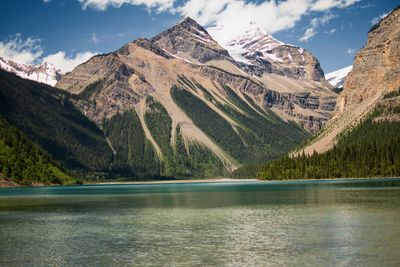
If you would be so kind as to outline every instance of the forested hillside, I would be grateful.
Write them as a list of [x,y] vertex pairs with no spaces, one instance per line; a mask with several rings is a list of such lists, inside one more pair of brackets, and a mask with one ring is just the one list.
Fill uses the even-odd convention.
[[384,96],[384,98],[371,114],[361,123],[353,129],[348,131],[340,136],[335,147],[327,152],[320,154],[315,153],[311,156],[302,155],[297,157],[292,157],[286,156],[271,162],[262,167],[257,176],[262,179],[295,179],[312,178],[316,179],[325,178],[360,177],[379,177],[400,176],[400,130],[400,91],[396,91]]
[[9,124],[4,118],[0,117],[0,171],[4,176],[21,185],[31,185],[32,183],[55,184],[70,184],[78,182],[63,170],[60,163],[52,159],[48,153],[40,147],[29,140],[30,139],[17,129]]
[[39,83],[22,79],[12,74],[0,70],[0,115],[10,123],[28,136],[30,140],[39,145],[49,153],[53,158],[78,175],[90,172],[95,172],[99,173],[108,171],[112,158],[112,151],[107,142],[102,131],[93,123],[72,106],[67,93]]

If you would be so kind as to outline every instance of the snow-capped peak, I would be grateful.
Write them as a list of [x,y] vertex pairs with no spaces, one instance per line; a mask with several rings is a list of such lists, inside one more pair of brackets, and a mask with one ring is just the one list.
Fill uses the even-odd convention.
[[333,86],[337,88],[343,88],[343,87],[345,80],[345,79],[350,71],[352,70],[352,66],[349,66],[344,68],[325,74],[325,79]]
[[243,33],[227,44],[227,46],[239,46],[249,51],[263,51],[270,50],[276,47],[284,44],[276,39],[271,35],[267,33],[260,27],[256,25],[253,25]]
[[43,64],[38,66],[14,62],[10,60],[4,59],[0,57],[0,69],[16,74],[22,78],[32,80],[53,86],[54,86],[61,77],[60,71],[57,71],[53,64],[48,62],[44,62]]
[[244,57],[250,54],[258,52],[262,53],[271,60],[277,61],[279,59],[273,55],[269,53],[272,49],[279,46],[284,45],[284,43],[276,39],[271,35],[266,32],[259,26],[253,23],[252,23],[248,29],[242,34],[238,36],[224,47],[235,60],[249,64],[251,63]]

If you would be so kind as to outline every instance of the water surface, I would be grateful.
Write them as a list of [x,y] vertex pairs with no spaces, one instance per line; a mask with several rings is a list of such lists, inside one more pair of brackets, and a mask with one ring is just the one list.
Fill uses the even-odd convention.
[[0,189],[0,266],[70,266],[85,265],[108,266],[112,265],[167,266],[295,266],[303,265],[344,266],[352,265],[365,266],[400,266],[400,179],[357,179],[355,180],[210,183],[111,185]]

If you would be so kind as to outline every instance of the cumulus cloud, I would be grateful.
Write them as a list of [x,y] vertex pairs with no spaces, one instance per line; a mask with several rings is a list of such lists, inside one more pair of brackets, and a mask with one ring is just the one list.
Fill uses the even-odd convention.
[[[296,25],[303,16],[310,15],[311,13],[326,12],[334,8],[346,8],[362,0],[262,0],[258,1],[240,0],[137,0],[78,0],[81,4],[83,9],[92,8],[96,10],[103,11],[110,7],[120,7],[125,4],[136,5],[142,5],[146,7],[150,10],[156,10],[159,12],[164,12],[177,13],[183,16],[189,16],[207,28],[208,32],[220,43],[225,44],[230,41],[240,33],[246,30],[250,24],[257,24],[266,31],[272,34],[279,31],[289,29]],[[320,20],[315,23],[323,23]]]
[[60,51],[56,53],[51,55],[46,56],[42,60],[42,62],[49,62],[56,66],[57,69],[61,70],[62,73],[65,73],[71,71],[77,66],[85,62],[95,55],[98,54],[89,51],[81,53],[77,53],[75,57],[68,57],[64,51]]
[[93,56],[97,54],[89,51],[81,53],[79,53],[74,57],[67,57],[65,51],[60,51],[54,54],[48,55],[45,57],[43,57],[44,49],[41,44],[41,39],[32,37],[24,38],[20,34],[16,34],[15,36],[11,38],[6,40],[0,41],[0,57],[19,63],[30,64],[36,65],[45,62],[49,62],[54,64],[56,68],[62,70],[60,71],[64,73],[70,71],[75,67],[80,64],[86,61]]
[[233,39],[237,34],[246,30],[252,22],[257,24],[266,31],[272,34],[279,31],[289,29],[296,25],[302,17],[312,14],[316,14],[320,12],[324,13],[321,18],[315,18],[309,23],[312,30],[308,30],[308,34],[315,34],[317,26],[325,24],[336,16],[328,11],[334,8],[345,8],[359,1],[360,0],[299,0],[265,1],[251,2],[243,0],[190,0],[173,10],[185,16],[190,16],[201,24],[206,26],[210,34],[218,41],[223,44]]
[[315,28],[308,28],[303,35],[299,40],[303,42],[306,42],[315,35],[318,33],[313,29]]
[[[316,28],[322,25],[324,25],[328,23],[331,20],[337,16],[331,13],[327,13],[320,17],[314,17],[310,22],[310,26],[299,40],[303,42],[307,42],[310,39],[317,34]],[[331,32],[332,33],[335,31]]]
[[2,57],[19,63],[32,64],[37,62],[39,58],[43,53],[43,49],[41,45],[41,40],[37,38],[31,37],[26,38],[22,38],[21,34],[17,34],[8,40],[0,41],[0,57]]
[[184,16],[190,16],[201,24],[206,26],[210,34],[218,41],[223,44],[233,39],[237,34],[246,30],[251,23],[258,25],[268,32],[273,33],[281,30],[290,28],[294,26],[308,10],[308,0],[289,0],[277,2],[273,1],[266,1],[259,3],[248,2],[241,0],[221,0],[217,1],[203,0],[189,0],[182,6],[177,8],[177,11]]
[[142,5],[151,10],[151,9],[155,9],[159,12],[170,10],[170,12],[173,8],[174,0],[78,0],[81,4],[83,9],[92,8],[98,10],[104,11],[105,10],[109,7],[120,7],[125,4],[138,5]]

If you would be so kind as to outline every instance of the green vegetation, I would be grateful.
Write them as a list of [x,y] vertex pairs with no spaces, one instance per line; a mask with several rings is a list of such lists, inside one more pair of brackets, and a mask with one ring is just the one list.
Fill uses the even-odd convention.
[[216,177],[225,174],[225,169],[219,159],[214,156],[209,150],[195,143],[189,144],[187,150],[186,148],[178,126],[176,133],[175,145],[171,145],[171,133],[172,121],[167,112],[162,105],[155,101],[152,97],[147,97],[147,104],[149,108],[145,116],[146,125],[147,125],[153,137],[162,150],[163,155],[161,175],[169,177],[173,176],[173,177],[182,179],[191,178],[199,178]]
[[81,99],[83,99],[87,101],[92,102],[92,99],[95,94],[100,90],[104,84],[104,80],[100,79],[100,80],[94,82],[85,87],[84,90],[77,96]]
[[[202,101],[187,91],[174,87],[171,92],[173,99],[192,120],[202,130],[235,159],[242,163],[259,163],[274,159],[287,152],[296,145],[306,138],[308,134],[298,126],[293,123],[287,123],[278,118],[274,113],[265,111],[257,112],[244,101],[231,89],[225,86],[224,89],[229,100],[236,106],[242,110],[247,114],[242,114],[229,105],[217,105],[221,110],[239,125],[236,129],[216,112],[212,110]],[[197,85],[202,92],[207,90]],[[211,94],[205,96],[211,98]]]
[[8,122],[20,130],[29,137],[29,139],[47,151],[56,160],[60,162],[77,176],[83,177],[90,174],[93,178],[103,172],[107,172],[112,159],[112,152],[101,130],[92,122],[77,110],[74,107],[70,101],[70,95],[63,91],[42,84],[27,80],[22,79],[12,74],[0,70],[0,115],[4,117]]
[[40,147],[32,142],[22,133],[16,128],[12,126],[4,119],[0,116],[0,170],[4,176],[10,178],[15,182],[22,185],[30,185],[36,182],[46,184],[71,184],[79,182],[66,173],[58,162],[54,161],[48,153]]
[[[302,155],[294,158],[286,156],[265,165],[259,173],[258,177],[264,179],[292,179],[315,178],[313,179],[328,178],[357,177],[383,177],[400,176],[400,137],[398,134],[400,130],[400,122],[384,119],[391,115],[400,116],[400,108],[395,105],[384,103],[377,107],[373,113],[361,123],[353,129],[342,135],[338,139],[337,145],[332,149],[322,154],[315,153],[311,156]],[[385,99],[398,96],[395,92],[385,96]],[[378,117],[383,119],[376,120]]]
[[108,121],[104,123],[103,128],[109,140],[115,151],[114,159],[111,167],[112,173],[134,178],[147,177],[147,178],[159,176],[160,172],[160,162],[151,143],[147,140],[139,119],[134,109],[121,114],[117,114]]

